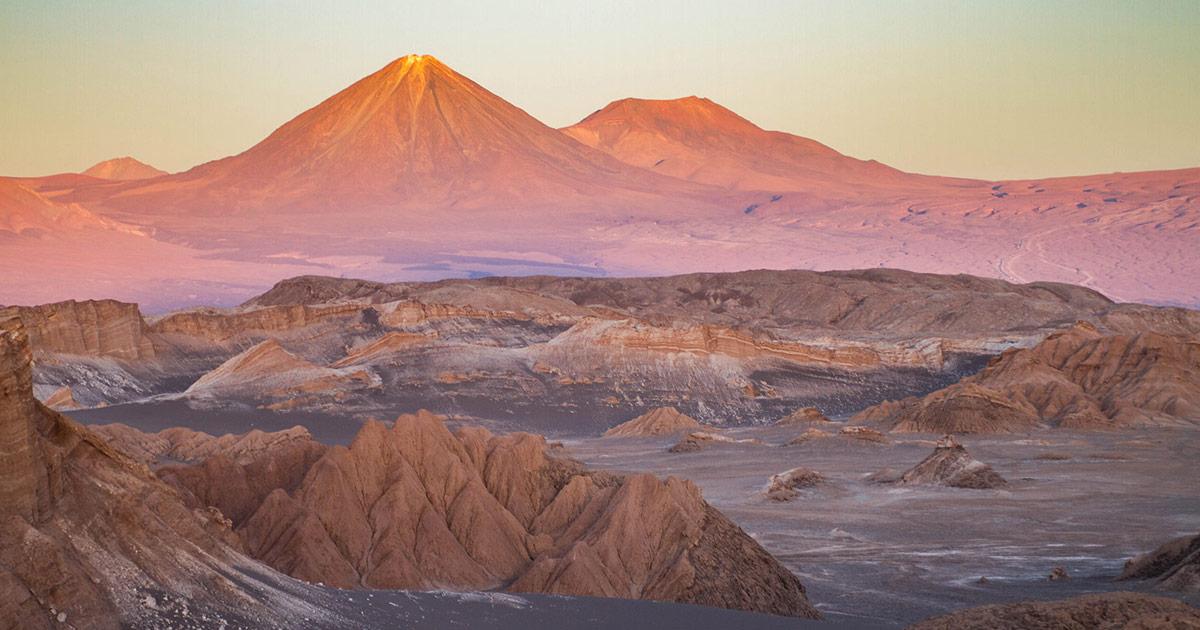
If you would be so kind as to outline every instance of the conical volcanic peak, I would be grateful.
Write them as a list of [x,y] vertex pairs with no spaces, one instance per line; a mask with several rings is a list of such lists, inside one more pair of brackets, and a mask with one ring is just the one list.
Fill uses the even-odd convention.
[[484,207],[585,195],[627,197],[628,189],[658,191],[664,178],[629,166],[575,142],[428,55],[408,55],[390,63],[290,121],[243,154],[202,165],[176,178],[177,185],[130,191],[130,200],[146,194],[158,206],[239,209],[394,207],[407,204],[467,207]]
[[814,140],[780,132],[767,131],[707,98],[691,96],[672,100],[623,99],[615,102],[561,131],[587,145],[602,150],[627,163],[684,179],[731,188],[828,193],[843,192],[846,187],[870,184],[914,183],[922,179],[872,161],[864,161],[846,156]]
[[153,167],[131,157],[125,156],[99,162],[81,173],[88,176],[112,180],[135,180],[153,178],[168,174],[167,172]]

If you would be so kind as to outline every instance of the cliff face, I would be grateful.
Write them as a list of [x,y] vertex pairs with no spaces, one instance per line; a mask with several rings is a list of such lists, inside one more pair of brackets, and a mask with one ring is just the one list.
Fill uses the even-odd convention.
[[[831,414],[849,414],[887,398],[904,402],[872,409],[864,418],[898,430],[941,432],[1018,431],[1045,424],[1073,427],[1115,426],[1187,415],[1198,406],[1190,384],[1171,375],[1169,366],[1189,364],[1189,345],[1171,349],[1176,339],[1200,332],[1200,318],[1192,311],[1115,304],[1083,288],[1052,284],[1015,285],[997,280],[882,270],[847,272],[761,271],[654,278],[498,278],[386,284],[318,277],[293,278],[233,309],[193,308],[142,321],[131,304],[74,302],[20,310],[33,337],[38,391],[46,395],[66,385],[83,407],[131,401],[202,385],[187,395],[209,406],[245,405],[366,415],[385,404],[509,418],[597,433],[652,407],[673,406],[701,421],[766,422],[812,404]],[[1120,342],[1076,356],[1031,348],[1081,316],[1096,320],[1104,337],[1143,337],[1135,344]],[[266,341],[296,358],[233,371],[227,362]],[[1008,351],[988,373],[918,404],[902,399],[946,387],[1003,349]],[[1120,375],[1089,368],[1098,362],[1126,361]],[[1145,383],[1130,389],[1105,385],[1115,378]],[[1089,340],[1072,332],[1071,341],[1072,353]],[[1155,392],[1154,378],[1168,386]]]
[[18,319],[0,320],[0,509],[7,515],[15,515],[29,522],[37,522],[50,505],[49,487],[38,439],[38,421],[43,416],[32,394],[32,360],[27,337]]
[[[251,513],[236,527],[248,552],[270,565],[300,579],[345,588],[457,588],[636,598],[695,603],[792,616],[820,617],[807,601],[802,584],[733,523],[706,504],[693,484],[673,478],[663,481],[649,475],[627,477],[586,470],[574,461],[549,455],[543,437],[523,433],[500,437],[474,427],[451,433],[438,418],[426,412],[399,418],[392,429],[370,420],[348,447],[332,447],[307,469],[298,486],[278,485],[249,511],[235,494],[219,491],[229,484],[198,471],[206,466],[165,468],[161,473],[200,505],[207,503],[236,514]],[[270,467],[253,461],[242,469]],[[728,567],[739,567],[735,579]]]
[[73,300],[31,307],[12,307],[3,310],[9,315],[19,316],[30,339],[30,345],[38,356],[69,355],[102,356],[124,359],[153,359],[157,352],[149,335],[149,331],[136,304],[106,300],[77,302]]
[[91,628],[162,627],[188,614],[205,615],[215,624],[246,624],[251,619],[286,626],[280,606],[316,610],[282,589],[280,579],[257,570],[257,575],[243,573],[240,586],[225,577],[252,568],[251,563],[218,540],[230,532],[215,515],[190,511],[173,491],[142,465],[114,450],[98,436],[37,402],[33,396],[28,339],[18,318],[0,321],[0,602],[0,616],[6,626],[25,628],[61,628],[63,623]]

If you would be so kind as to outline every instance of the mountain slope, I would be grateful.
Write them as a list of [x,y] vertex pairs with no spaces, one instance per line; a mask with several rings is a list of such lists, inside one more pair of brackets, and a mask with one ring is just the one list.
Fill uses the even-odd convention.
[[[1200,226],[1200,169],[1020,181],[990,182],[921,176],[845,156],[810,139],[762,129],[706,99],[619,101],[563,132],[552,129],[429,56],[409,55],[391,63],[300,115],[248,150],[180,173],[139,181],[113,181],[78,175],[23,179],[18,182],[51,202],[136,226],[151,237],[137,241],[98,235],[69,246],[74,257],[63,257],[64,244],[17,238],[0,251],[0,261],[23,271],[0,279],[5,299],[39,303],[84,297],[109,297],[176,306],[248,297],[283,277],[314,274],[412,280],[494,275],[640,276],[754,269],[857,269],[881,267],[1005,278],[1019,284],[1042,280],[1084,285],[1117,300],[1200,305],[1200,270],[1193,257]],[[29,264],[50,258],[72,267]]]
[[126,156],[102,161],[83,171],[82,175],[111,180],[135,180],[152,178],[168,174],[168,173],[141,162],[133,158]]
[[846,156],[814,140],[781,132],[767,131],[708,99],[693,96],[672,100],[621,99],[561,131],[587,145],[602,150],[627,163],[680,178],[730,188],[782,191],[805,191],[854,196],[848,185],[891,186],[909,187],[937,183],[938,179],[911,175],[873,161],[864,161]]
[[115,209],[156,214],[182,211],[237,212],[339,208],[350,210],[422,206],[496,208],[521,203],[594,196],[624,198],[692,190],[685,184],[651,174],[576,143],[428,55],[410,55],[398,59],[286,123],[262,141],[241,154],[201,165],[181,174],[146,184],[103,190],[104,204]]

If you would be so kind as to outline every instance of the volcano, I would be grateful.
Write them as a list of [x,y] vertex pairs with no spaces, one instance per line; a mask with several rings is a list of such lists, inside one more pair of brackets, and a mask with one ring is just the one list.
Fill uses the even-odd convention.
[[945,178],[927,178],[906,173],[874,161],[865,161],[846,156],[815,140],[781,132],[765,130],[709,99],[690,96],[671,100],[652,100],[629,98],[616,101],[562,131],[588,146],[602,150],[624,162],[678,178],[729,188],[783,191],[809,191],[827,195],[852,196],[848,186],[905,187],[945,183]]
[[150,215],[318,211],[416,208],[493,209],[585,198],[647,199],[666,194],[697,197],[708,191],[631,166],[583,145],[538,120],[428,55],[409,55],[396,60],[293,119],[243,153],[196,167],[186,172],[149,183],[81,191],[78,198],[122,212]]
[[[708,99],[620,99],[565,130],[553,129],[427,54],[399,58],[288,122],[246,151],[175,174],[122,182],[76,174],[10,180],[29,203],[10,224],[0,261],[20,271],[0,280],[5,301],[49,301],[83,297],[153,300],[158,307],[243,299],[287,276],[317,274],[404,281],[494,275],[640,276],[754,269],[837,269],[891,267],[921,272],[964,273],[1025,283],[1041,280],[1081,284],[1116,299],[1200,305],[1200,270],[1194,262],[1200,207],[1200,169],[996,182],[919,175],[848,156],[812,139],[762,128]],[[82,230],[68,241],[37,238],[55,224],[96,221],[137,231]],[[90,218],[46,219],[68,210]],[[36,262],[68,259],[72,268]]]
[[147,179],[162,176],[168,173],[127,156],[103,161],[94,165],[83,172],[82,175],[111,180],[132,180]]

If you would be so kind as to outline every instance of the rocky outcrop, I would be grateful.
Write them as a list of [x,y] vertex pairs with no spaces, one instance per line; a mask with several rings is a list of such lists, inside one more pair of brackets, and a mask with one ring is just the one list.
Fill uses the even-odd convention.
[[982,606],[941,615],[910,626],[908,630],[1077,630],[1081,629],[1110,630],[1136,629],[1141,630],[1176,630],[1200,627],[1200,610],[1178,600],[1132,592],[1107,593],[1083,595],[1062,600]]
[[933,453],[923,461],[902,474],[896,483],[904,485],[940,485],[959,488],[984,489],[1002,488],[1007,486],[1007,482],[989,466],[971,457],[963,445],[952,436],[946,435],[938,441]]
[[[959,383],[919,399],[907,399],[901,402],[900,409],[880,423],[892,432],[948,433],[1011,433],[1026,432],[1038,426],[1038,417],[1036,409],[1012,401],[995,391],[983,386],[972,383]],[[851,420],[866,422],[872,420],[873,412],[865,412],[861,417],[857,416]]]
[[848,369],[866,369],[889,365],[901,365],[940,368],[943,358],[940,352],[898,346],[893,343],[878,345],[841,339],[836,342],[824,337],[805,342],[775,339],[764,336],[755,337],[728,328],[709,325],[694,325],[654,326],[639,320],[602,321],[585,320],[573,334],[593,336],[598,344],[626,350],[666,353],[686,353],[706,356],[717,355],[740,359],[755,358],[775,358],[803,365],[833,365]]
[[695,431],[702,431],[707,428],[694,419],[681,413],[674,407],[660,407],[605,431],[602,437],[606,438],[621,437],[657,437]]
[[1043,425],[1079,429],[1110,429],[1151,424],[1186,424],[1200,417],[1200,381],[1186,376],[1200,371],[1200,335],[1147,332],[1135,335],[1103,335],[1092,325],[1081,321],[1068,331],[1053,334],[1032,349],[1012,349],[991,360],[982,371],[950,387],[919,398],[911,398],[870,407],[851,419],[897,431],[952,431],[960,433],[1012,433]]
[[283,431],[269,432],[254,430],[240,435],[228,434],[218,437],[183,427],[168,428],[157,433],[148,434],[123,424],[114,424],[88,427],[119,451],[133,458],[149,463],[162,459],[191,463],[198,463],[206,459],[219,455],[227,456],[236,463],[245,464],[270,454],[277,450],[298,444],[324,446],[316,442],[306,428],[298,426]]
[[[195,513],[184,505],[177,494],[142,465],[110,448],[100,437],[39,403],[33,398],[28,339],[18,318],[0,321],[0,604],[0,617],[6,627],[40,629],[72,626],[93,628],[164,627],[191,613],[207,618],[215,625],[240,625],[255,622],[283,626],[287,607],[315,615],[318,609],[293,594],[282,581],[226,547],[219,538],[229,530],[209,513]],[[239,575],[236,584],[226,576]]]
[[795,446],[808,443],[835,443],[861,445],[883,445],[890,444],[894,442],[884,434],[871,428],[860,426],[843,426],[835,434],[812,426],[800,435],[788,440],[783,446]]
[[[694,484],[674,478],[663,481],[649,475],[622,476],[586,470],[576,462],[551,455],[543,438],[528,434],[497,436],[473,427],[451,433],[436,416],[423,412],[399,418],[392,428],[370,420],[348,447],[333,447],[312,464],[296,488],[274,488],[237,528],[248,552],[276,568],[301,579],[344,588],[455,588],[636,598],[704,604],[794,616],[817,617],[799,582],[742,531],[706,504]],[[190,497],[223,499],[206,474],[171,477]]]
[[40,359],[57,355],[69,355],[99,357],[110,357],[133,360],[155,358],[156,350],[137,305],[110,300],[90,300],[78,302],[72,300],[36,306],[0,308],[0,317],[18,316],[22,321],[35,354]]
[[763,496],[768,500],[784,502],[792,500],[799,496],[798,490],[817,487],[825,483],[828,479],[823,475],[810,469],[802,467],[798,467],[772,476],[763,491]]
[[762,441],[755,439],[736,439],[715,433],[702,431],[690,433],[678,442],[667,449],[670,453],[679,453],[697,452],[713,446],[722,445],[736,445],[741,444],[762,445]]
[[215,397],[255,399],[329,393],[357,386],[368,386],[378,384],[378,377],[366,369],[336,369],[316,365],[288,351],[274,341],[269,340],[260,343],[231,358],[196,381],[185,391],[185,395],[195,398]]
[[803,407],[775,422],[773,426],[778,427],[794,427],[827,426],[833,422],[816,407]]
[[1157,588],[1193,594],[1200,594],[1200,534],[1172,539],[1154,550],[1140,555],[1128,561],[1118,580],[1151,580],[1157,583]]
[[153,332],[161,334],[184,335],[214,343],[221,343],[231,340],[260,338],[264,335],[300,329],[318,325],[351,320],[369,307],[361,304],[343,304],[319,306],[293,304],[254,308],[247,308],[224,310],[202,307],[173,312],[156,319],[152,326]]
[[46,406],[57,411],[67,411],[85,408],[74,397],[70,387],[64,386],[56,390],[43,401]]

